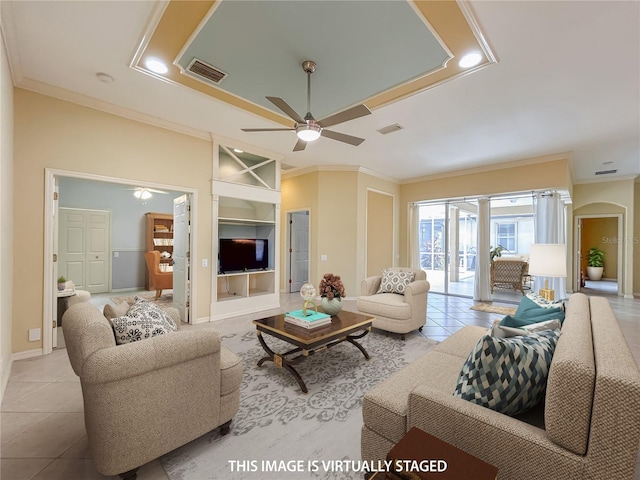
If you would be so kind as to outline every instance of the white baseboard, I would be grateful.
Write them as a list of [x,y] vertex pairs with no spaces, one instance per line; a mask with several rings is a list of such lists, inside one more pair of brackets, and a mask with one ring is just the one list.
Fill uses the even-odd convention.
[[38,349],[29,350],[12,354],[12,362],[14,361],[37,357],[43,355],[43,351],[41,347]]
[[195,319],[193,323],[194,324],[196,324],[207,323],[211,321],[210,317],[206,316],[208,317],[200,317]]

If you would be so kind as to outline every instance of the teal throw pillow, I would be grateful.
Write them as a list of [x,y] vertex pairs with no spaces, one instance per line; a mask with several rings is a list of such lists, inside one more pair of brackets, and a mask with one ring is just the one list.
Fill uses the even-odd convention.
[[[552,315],[557,313],[561,314],[561,319],[564,319],[564,311],[560,305],[554,307],[542,306],[532,300],[532,299],[524,295],[514,315],[515,318],[520,319],[538,318],[543,314],[547,314]],[[549,317],[537,320],[541,321],[550,319],[559,318],[558,316],[549,316]]]
[[549,369],[557,341],[560,334],[559,330],[545,330],[531,335],[506,338],[498,338],[487,335],[481,338],[472,351],[462,368],[453,395],[508,415],[515,415],[531,408],[540,402],[544,397]]

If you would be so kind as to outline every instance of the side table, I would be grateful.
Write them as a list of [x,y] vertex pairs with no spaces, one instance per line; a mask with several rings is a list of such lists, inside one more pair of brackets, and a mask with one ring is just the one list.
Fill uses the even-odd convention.
[[[393,461],[392,467],[393,471],[382,473],[378,472],[371,478],[378,480],[496,480],[498,472],[497,468],[465,452],[446,442],[413,426],[407,433],[388,453],[387,460]],[[445,461],[447,467],[443,469],[444,464],[438,461]]]

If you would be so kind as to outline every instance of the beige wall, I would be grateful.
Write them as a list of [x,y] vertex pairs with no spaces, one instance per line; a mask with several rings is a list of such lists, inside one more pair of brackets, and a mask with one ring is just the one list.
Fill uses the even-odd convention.
[[634,229],[634,204],[638,203],[637,196],[634,200],[635,185],[633,180],[613,181],[574,185],[573,206],[574,216],[579,215],[608,214],[617,214],[623,211],[622,260],[622,292],[627,297],[632,297],[634,289],[634,273],[631,267],[634,263],[634,250],[638,255],[637,233]]
[[400,204],[406,208],[400,208],[400,263],[406,263],[408,254],[407,223],[407,211],[406,206],[410,203],[420,201],[488,195],[544,189],[550,189],[571,190],[571,180],[568,165],[568,160],[566,158],[545,162],[533,163],[488,171],[470,171],[466,173],[448,177],[435,177],[431,180],[425,180],[420,182],[404,184],[400,187]]
[[12,350],[13,263],[13,195],[13,87],[3,39],[0,35],[0,402],[2,399],[10,373]]
[[372,190],[367,192],[366,218],[366,276],[378,275],[384,269],[394,265],[393,250],[393,239],[394,227],[393,223],[394,215],[394,200],[392,196]]
[[[357,297],[360,293],[360,284],[365,275],[366,255],[366,208],[367,190],[372,189],[392,195],[394,199],[392,224],[397,226],[398,199],[399,185],[354,169],[342,169],[337,166],[335,170],[320,170],[312,169],[308,173],[284,175],[281,186],[282,196],[282,238],[286,238],[286,212],[304,209],[310,209],[310,235],[311,241],[310,264],[310,280],[316,287],[324,273],[333,273],[342,277],[347,297]],[[393,234],[393,251],[390,256],[397,259],[398,251],[398,236],[396,227]],[[282,275],[281,289],[286,290],[285,275]],[[286,251],[282,256],[281,267],[284,271]],[[321,260],[322,255],[328,256],[326,261]],[[283,242],[284,249],[287,242]]]
[[[211,259],[211,212],[210,181],[212,174],[211,142],[19,89],[15,89],[15,160],[14,164],[15,182],[15,242],[13,283],[22,287],[14,290],[13,333],[13,351],[18,352],[42,348],[41,342],[28,342],[28,329],[42,327],[43,315],[43,273],[44,229],[44,189],[45,167],[162,184],[199,190],[197,207],[198,255]],[[199,261],[194,261],[197,284],[197,304],[195,313],[196,317],[208,317],[211,293],[211,268],[201,268]]]

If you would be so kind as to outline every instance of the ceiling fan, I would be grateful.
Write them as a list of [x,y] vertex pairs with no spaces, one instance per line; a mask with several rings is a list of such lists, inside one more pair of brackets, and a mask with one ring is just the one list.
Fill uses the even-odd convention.
[[292,151],[300,151],[305,149],[307,142],[313,141],[322,136],[356,146],[360,145],[365,139],[325,129],[328,127],[367,115],[372,112],[363,104],[357,105],[341,112],[331,115],[320,120],[316,120],[310,112],[311,96],[311,75],[315,70],[317,66],[315,62],[307,60],[302,63],[302,68],[307,74],[307,112],[304,119],[281,98],[266,96],[267,99],[296,122],[295,128],[242,129],[242,131],[249,132],[282,131],[295,131],[298,137],[298,141]]
[[152,194],[151,192],[155,193],[164,194],[168,194],[169,192],[158,190],[152,188],[142,187],[137,187],[133,188],[128,188],[126,189],[134,191],[133,195],[137,198],[144,200],[151,198]]

